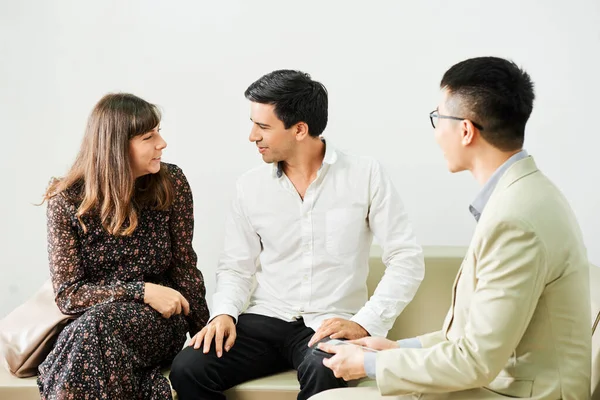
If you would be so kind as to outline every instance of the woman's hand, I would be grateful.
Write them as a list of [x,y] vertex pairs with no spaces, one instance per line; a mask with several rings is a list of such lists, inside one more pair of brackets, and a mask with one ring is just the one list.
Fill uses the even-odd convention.
[[171,288],[151,283],[145,283],[144,302],[161,314],[165,318],[170,318],[171,316],[179,314],[183,312],[185,316],[189,314],[189,303],[179,292]]

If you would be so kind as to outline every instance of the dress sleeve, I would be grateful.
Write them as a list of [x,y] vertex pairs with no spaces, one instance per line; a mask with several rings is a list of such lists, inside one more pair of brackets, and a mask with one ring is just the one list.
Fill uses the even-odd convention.
[[74,219],[75,208],[61,193],[48,200],[47,217],[47,234],[50,272],[58,308],[65,314],[79,314],[96,305],[114,302],[132,301],[143,302],[144,294],[144,282],[119,282],[109,285],[98,285],[87,281],[81,258],[81,246],[76,224],[78,220]]

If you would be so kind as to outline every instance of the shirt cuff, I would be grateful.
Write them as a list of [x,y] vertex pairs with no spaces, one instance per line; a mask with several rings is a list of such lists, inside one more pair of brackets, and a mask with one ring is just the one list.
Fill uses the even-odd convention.
[[381,318],[370,310],[364,307],[359,310],[357,314],[350,318],[350,320],[357,323],[363,327],[367,331],[370,336],[387,337],[388,330],[384,327]]
[[418,348],[418,349],[422,348],[422,344],[418,338],[415,337],[413,338],[404,339],[396,341],[401,348]]
[[208,322],[212,321],[214,318],[220,315],[227,315],[231,316],[234,320],[234,323],[237,323],[237,318],[238,320],[239,315],[238,311],[236,307],[232,305],[222,305],[214,308],[211,314],[210,318]]
[[368,377],[372,379],[376,379],[376,357],[377,353],[371,352],[365,352],[364,355],[364,369]]

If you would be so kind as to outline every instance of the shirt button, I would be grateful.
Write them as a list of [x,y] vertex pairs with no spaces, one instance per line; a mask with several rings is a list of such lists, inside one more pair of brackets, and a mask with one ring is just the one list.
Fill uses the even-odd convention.
[[303,313],[304,312],[304,308],[302,306],[299,310],[299,312]]

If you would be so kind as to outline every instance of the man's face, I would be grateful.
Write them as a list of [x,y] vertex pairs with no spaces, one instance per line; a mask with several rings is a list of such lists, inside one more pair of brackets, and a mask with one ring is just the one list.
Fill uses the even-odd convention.
[[[464,139],[464,123],[456,120],[443,118],[438,118],[435,130],[435,137],[436,141],[442,150],[447,162],[449,171],[453,173],[463,171],[467,169],[466,151],[466,147]],[[458,107],[453,107],[455,101],[450,93],[446,89],[442,89],[439,103],[437,108],[439,115],[452,116],[456,116],[454,113]]]
[[266,163],[270,163],[284,161],[290,157],[293,152],[296,141],[294,132],[295,125],[286,130],[284,124],[275,114],[274,109],[274,105],[251,102],[251,119],[253,123],[252,129],[250,133],[249,140],[255,143],[263,159]]

